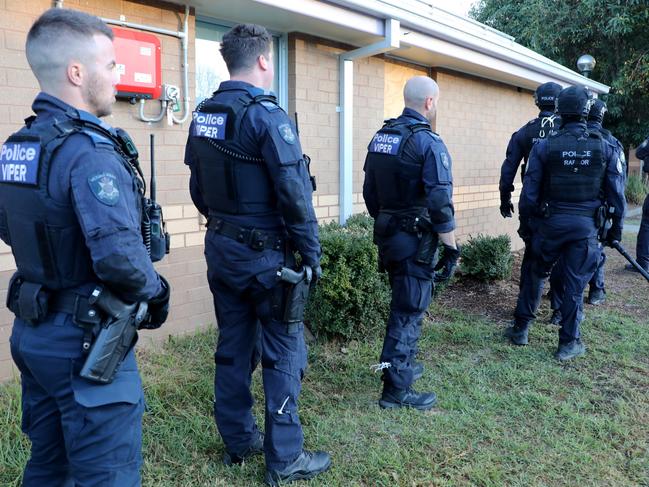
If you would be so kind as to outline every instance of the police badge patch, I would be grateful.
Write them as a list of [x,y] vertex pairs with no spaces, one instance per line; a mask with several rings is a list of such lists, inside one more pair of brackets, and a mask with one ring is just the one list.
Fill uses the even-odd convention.
[[441,152],[440,156],[442,165],[447,169],[449,168],[449,162],[448,155],[445,153],[447,152]]
[[289,144],[294,144],[296,140],[296,137],[289,123],[284,123],[277,127],[279,133],[283,140]]
[[616,168],[618,172],[618,174],[622,174],[623,172],[623,161],[624,157],[622,154],[622,157],[618,157]]
[[118,188],[117,177],[111,173],[100,173],[88,177],[88,183],[93,194],[100,202],[109,206],[114,206],[119,200],[120,193]]

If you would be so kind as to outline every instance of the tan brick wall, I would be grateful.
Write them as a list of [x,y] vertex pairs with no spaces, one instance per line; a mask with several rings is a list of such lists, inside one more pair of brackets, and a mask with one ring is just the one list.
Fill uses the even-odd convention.
[[[172,253],[155,268],[168,277],[173,288],[171,314],[168,322],[160,331],[143,333],[143,343],[174,333],[182,333],[215,322],[212,301],[205,277],[206,267],[203,255],[203,223],[192,203],[187,189],[189,173],[183,161],[188,122],[183,125],[168,126],[165,120],[154,125],[137,120],[137,107],[121,100],[116,104],[113,114],[105,119],[109,124],[127,129],[139,149],[145,177],[149,178],[149,133],[156,133],[156,150],[158,198],[163,207],[169,231],[172,235]],[[25,36],[34,19],[54,3],[47,0],[0,0],[0,14],[3,20],[0,30],[0,86],[5,94],[0,100],[0,139],[4,140],[22,124],[23,119],[31,114],[30,105],[40,89],[26,61],[24,50]],[[65,0],[65,7],[84,11],[103,17],[117,19],[122,15],[130,22],[144,24],[176,31],[181,30],[185,8],[159,2],[132,2],[121,0]],[[7,285],[15,264],[9,248],[0,242],[0,380],[7,377],[11,368],[8,343],[13,316],[4,306]],[[182,87],[181,51],[179,39],[158,35],[162,48],[162,78],[164,82]],[[194,92],[194,15],[190,19],[189,63],[190,98]],[[147,116],[157,114],[160,104],[150,100],[147,104]]]
[[428,75],[428,69],[424,67],[408,64],[393,60],[386,59],[384,66],[385,71],[384,86],[384,119],[394,118],[400,115],[404,107],[403,94],[403,89],[407,80],[415,76],[424,76]]
[[[539,113],[529,92],[519,92],[516,88],[498,83],[450,72],[437,72],[437,81],[441,90],[436,123],[436,130],[447,145],[453,161],[454,189],[454,201],[456,210],[457,232],[461,239],[480,233],[495,235],[505,233],[511,235],[513,248],[522,248],[522,242],[516,234],[518,223],[517,217],[504,220],[499,213],[499,197],[498,186],[501,166],[511,134]],[[515,183],[514,204],[517,204],[521,184],[518,174]]]
[[[317,217],[321,221],[336,220],[339,214],[338,200],[339,186],[339,114],[336,109],[339,104],[339,69],[338,54],[353,48],[301,34],[290,34],[289,39],[289,113],[299,112],[300,139],[303,149],[312,159],[311,169],[318,182],[318,189],[314,196]],[[374,57],[354,61],[354,104],[353,193],[362,193],[363,167],[366,152],[366,145],[383,120],[384,67],[382,59]],[[365,207],[355,195],[354,212],[364,211]]]

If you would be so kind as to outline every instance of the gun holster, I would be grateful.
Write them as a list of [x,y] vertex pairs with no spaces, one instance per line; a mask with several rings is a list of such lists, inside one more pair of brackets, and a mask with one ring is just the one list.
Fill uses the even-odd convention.
[[101,326],[79,375],[87,380],[102,384],[106,384],[112,382],[119,367],[127,354],[137,341],[137,330],[141,322],[145,319],[148,309],[146,302],[128,304],[123,302],[109,292],[108,290],[98,287],[93,292],[89,301],[91,305],[95,305],[108,316]]
[[296,324],[302,322],[303,320],[312,280],[312,269],[308,266],[303,266],[301,271],[299,272],[286,268],[282,268],[278,273],[280,280],[280,284],[276,289],[273,295],[273,312],[275,319],[290,324]]
[[438,241],[437,234],[431,231],[424,231],[420,239],[415,257],[415,261],[420,264],[429,265],[432,263],[436,253],[438,245]]
[[44,319],[48,313],[49,292],[41,284],[24,281],[22,277],[17,273],[12,276],[7,293],[6,304],[7,308],[15,314],[19,318],[33,325]]

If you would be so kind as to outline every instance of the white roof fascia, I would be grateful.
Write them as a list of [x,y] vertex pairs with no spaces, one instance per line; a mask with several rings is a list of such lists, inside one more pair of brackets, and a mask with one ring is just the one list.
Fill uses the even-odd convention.
[[[479,57],[473,56],[466,57],[473,51],[486,55],[490,60],[486,65],[494,74],[501,73],[506,76],[496,75],[494,79],[510,79],[514,65],[522,69],[515,76],[524,78],[530,82],[537,83],[553,80],[563,84],[585,85],[598,94],[609,92],[608,86],[585,77],[515,42],[512,37],[473,20],[458,16],[420,1],[407,2],[392,0],[328,0],[329,3],[313,0],[288,1],[284,0],[254,0],[255,2],[298,13],[375,35],[383,35],[382,19],[391,18],[400,21],[403,33],[410,33],[401,40],[405,44],[411,44],[409,37],[417,33],[427,37],[427,42],[436,41],[446,41],[443,46],[437,43],[438,49],[434,50],[418,41],[417,46],[427,50],[447,55],[458,50],[451,49],[452,46],[463,47],[461,59],[468,62]],[[365,17],[357,15],[361,13],[374,17],[378,24]],[[474,70],[483,74],[482,68]],[[336,7],[342,8],[344,12],[337,11]]]

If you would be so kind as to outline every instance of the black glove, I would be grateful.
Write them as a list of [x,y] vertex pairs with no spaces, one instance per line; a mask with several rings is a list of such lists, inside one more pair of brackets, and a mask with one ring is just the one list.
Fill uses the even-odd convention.
[[605,244],[611,247],[614,241],[620,242],[622,238],[622,227],[620,219],[613,219],[612,224],[606,235]]
[[169,313],[170,287],[166,279],[161,275],[159,275],[160,280],[163,288],[160,294],[148,302],[148,314],[145,320],[140,325],[139,329],[158,329],[166,320]]
[[501,193],[500,199],[501,201],[500,207],[500,211],[501,215],[505,218],[512,218],[514,210],[514,206],[511,200],[511,195],[507,193]]
[[434,269],[436,272],[434,275],[434,282],[444,282],[449,280],[453,275],[456,269],[461,250],[459,244],[456,249],[444,244],[443,247],[443,254],[441,259],[437,263]]

